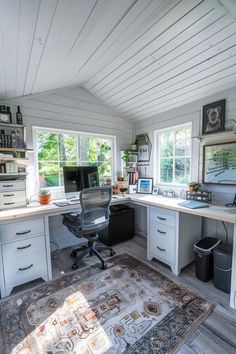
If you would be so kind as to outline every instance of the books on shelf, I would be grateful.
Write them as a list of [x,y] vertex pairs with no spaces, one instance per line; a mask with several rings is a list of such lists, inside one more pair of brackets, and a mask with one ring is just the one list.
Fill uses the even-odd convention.
[[133,185],[136,184],[136,183],[138,179],[138,173],[136,172],[128,172],[127,175],[128,183],[129,185]]

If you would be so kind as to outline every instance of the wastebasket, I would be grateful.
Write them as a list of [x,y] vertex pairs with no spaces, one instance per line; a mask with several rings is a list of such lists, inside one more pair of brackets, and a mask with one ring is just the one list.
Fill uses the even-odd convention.
[[213,278],[214,286],[219,289],[227,293],[230,293],[231,278],[232,260],[232,245],[228,244],[221,244],[215,248],[213,252],[213,261],[214,265],[213,272]]
[[132,208],[126,205],[121,204],[117,204],[110,207],[110,214],[109,227],[99,233],[99,240],[108,246],[112,246],[113,245],[130,239],[134,236],[135,230],[135,212],[134,208]]
[[195,257],[195,261],[196,277],[200,280],[204,282],[208,281],[212,278],[213,274],[213,249],[218,246],[221,242],[221,241],[216,238],[210,237],[205,237],[194,244]]

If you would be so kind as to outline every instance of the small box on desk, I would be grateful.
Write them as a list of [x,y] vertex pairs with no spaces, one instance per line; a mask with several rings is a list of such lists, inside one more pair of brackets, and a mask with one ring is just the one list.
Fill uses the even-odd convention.
[[123,194],[128,192],[128,181],[117,181],[115,185],[114,187],[113,185],[113,194]]

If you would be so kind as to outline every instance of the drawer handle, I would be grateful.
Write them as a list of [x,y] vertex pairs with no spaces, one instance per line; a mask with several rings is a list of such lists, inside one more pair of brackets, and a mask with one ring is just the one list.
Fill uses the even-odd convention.
[[157,217],[158,219],[164,221],[166,221],[166,218],[158,216]]
[[26,230],[28,231],[18,232],[17,231],[16,235],[22,235],[27,234],[31,232],[31,230]]
[[31,265],[27,266],[29,267],[19,268],[19,271],[24,271],[29,269],[34,266],[33,265],[32,263]]
[[4,205],[14,205],[16,203],[14,202],[8,202],[4,203]]
[[17,247],[18,250],[22,250],[28,248],[32,246],[30,243],[29,245],[28,245],[21,247]]
[[7,185],[3,185],[4,188],[8,188],[13,187],[13,184],[9,184]]
[[167,233],[158,229],[156,230],[161,234],[165,234]]
[[160,251],[165,252],[166,250],[167,249],[160,248],[158,245],[157,247]]
[[13,197],[15,195],[13,194],[5,194],[2,196],[7,197]]

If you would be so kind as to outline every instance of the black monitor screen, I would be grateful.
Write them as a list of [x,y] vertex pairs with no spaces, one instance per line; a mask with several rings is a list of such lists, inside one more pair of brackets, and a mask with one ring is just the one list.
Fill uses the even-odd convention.
[[63,167],[64,183],[64,185],[65,193],[78,192],[85,188],[99,186],[99,181],[98,170],[97,166],[76,166],[74,167]]

